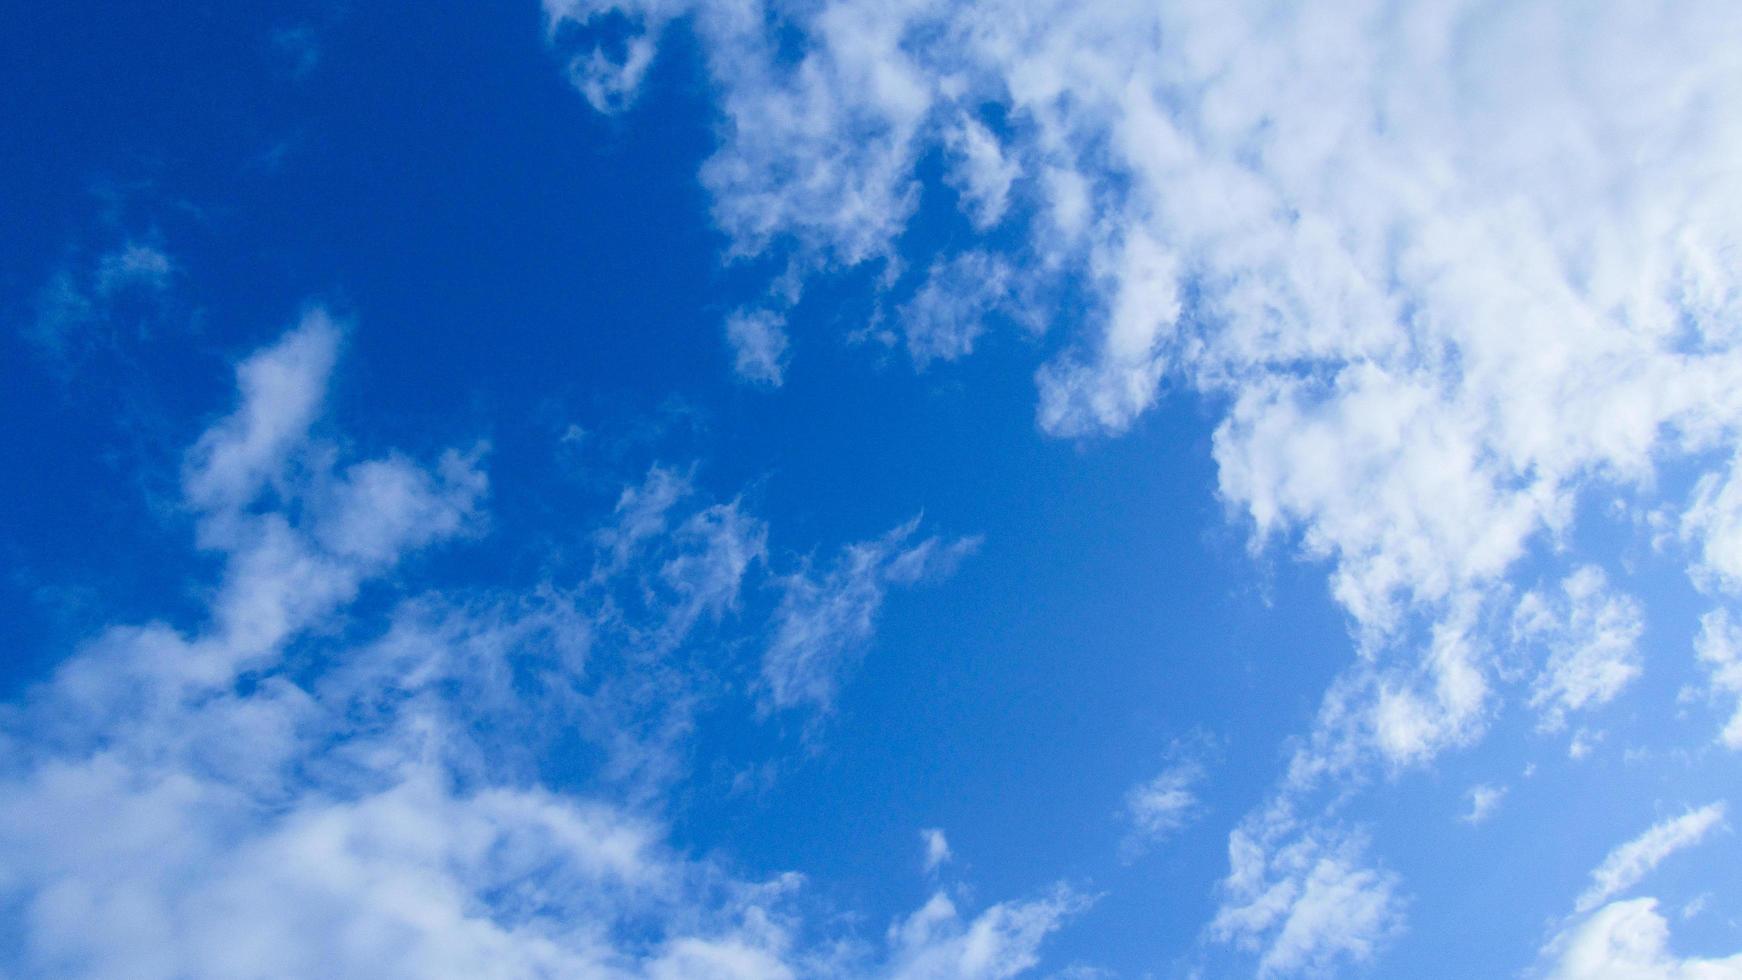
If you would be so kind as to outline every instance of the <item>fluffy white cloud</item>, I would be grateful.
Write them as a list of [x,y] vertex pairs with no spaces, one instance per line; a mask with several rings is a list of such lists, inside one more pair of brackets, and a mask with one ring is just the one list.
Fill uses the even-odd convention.
[[[1250,514],[1261,536],[1297,529],[1308,552],[1334,558],[1336,593],[1364,627],[1391,628],[1401,603],[1434,605],[1503,574],[1539,534],[1566,526],[1576,487],[1589,479],[1631,481],[1650,473],[1658,458],[1733,441],[1742,411],[1742,358],[1734,329],[1742,292],[1724,257],[1742,237],[1742,195],[1717,178],[1742,143],[1742,123],[1720,109],[1742,94],[1736,54],[1709,41],[1736,29],[1742,14],[1716,0],[1661,10],[1571,14],[1549,2],[1528,3],[1500,17],[1474,3],[1386,11],[1367,3],[1305,14],[1251,4],[1007,2],[966,6],[848,2],[809,7],[601,0],[548,4],[554,22],[587,23],[612,10],[649,31],[687,14],[702,40],[727,127],[704,173],[721,224],[742,252],[783,242],[805,254],[850,263],[890,254],[915,205],[915,164],[934,144],[981,161],[970,203],[995,199],[1005,180],[1038,203],[1020,266],[1027,276],[1074,268],[1100,301],[1078,338],[1040,373],[1042,425],[1060,433],[1121,429],[1150,405],[1170,372],[1230,407],[1214,443],[1224,496]],[[976,120],[986,103],[1002,109],[997,135]]]
[[1699,559],[1694,568],[1698,581],[1734,594],[1742,594],[1742,454],[1738,454],[1729,467],[1728,472],[1714,471],[1702,476],[1695,487],[1690,505],[1683,516],[1682,535],[1694,542],[1699,550]]
[[1282,835],[1297,828],[1252,820],[1229,836],[1230,875],[1223,885],[1223,901],[1208,929],[1211,936],[1260,951],[1258,974],[1264,977],[1329,970],[1339,959],[1367,962],[1402,928],[1402,903],[1395,874],[1365,862],[1365,845],[1359,838],[1335,837],[1309,831],[1286,839]]
[[826,710],[832,705],[843,674],[854,666],[873,630],[875,619],[890,585],[911,585],[928,578],[950,575],[964,557],[979,547],[976,537],[947,541],[935,536],[909,544],[920,524],[917,517],[876,539],[849,545],[826,572],[819,576],[806,569],[783,578],[783,596],[774,618],[774,632],[763,655],[761,673],[769,703],[777,709],[806,705]]
[[189,503],[210,512],[244,506],[285,468],[289,453],[301,444],[324,401],[327,381],[337,356],[338,330],[324,312],[314,311],[275,345],[254,355],[238,366],[237,376],[242,402],[236,411],[203,434],[190,453],[184,481]]
[[1558,954],[1548,973],[1557,980],[1733,980],[1742,976],[1742,953],[1718,959],[1675,956],[1668,948],[1669,931],[1667,922],[1656,910],[1656,899],[1642,898],[1608,904],[1557,938],[1549,950]]
[[1621,845],[1611,852],[1591,874],[1592,883],[1575,904],[1575,911],[1587,912],[1636,884],[1673,853],[1699,843],[1710,831],[1722,823],[1726,808],[1722,802],[1716,802],[1655,824],[1638,837]]
[[[1610,901],[1616,895],[1634,886],[1670,854],[1698,843],[1723,820],[1725,806],[1720,801],[1658,823],[1636,838],[1614,849],[1592,873],[1592,885],[1575,903],[1575,917],[1546,944],[1541,953],[1548,966],[1547,974],[1559,980],[1731,980],[1742,977],[1742,953],[1718,959],[1677,956],[1669,950],[1669,927],[1652,897]],[[1703,896],[1688,905],[1683,917],[1693,914],[1703,902]]]
[[[649,32],[681,15],[692,19],[726,124],[702,175],[735,253],[787,252],[804,271],[890,258],[890,269],[931,269],[909,304],[938,309],[939,258],[895,254],[918,202],[917,164],[938,151],[973,223],[999,231],[949,250],[1003,257],[1015,294],[1069,280],[1087,299],[1036,373],[1039,425],[1065,437],[1124,431],[1173,383],[1199,392],[1220,416],[1212,443],[1221,497],[1254,528],[1254,547],[1280,541],[1330,565],[1332,591],[1350,618],[1361,657],[1333,687],[1281,790],[1281,805],[1298,805],[1314,782],[1375,758],[1392,767],[1423,763],[1482,734],[1500,686],[1515,570],[1535,549],[1567,554],[1580,500],[1594,487],[1636,501],[1668,463],[1721,466],[1699,479],[1678,524],[1696,581],[1732,590],[1741,571],[1735,452],[1742,419],[1742,278],[1731,258],[1742,246],[1742,191],[1726,175],[1742,148],[1742,52],[1717,40],[1742,33],[1742,8],[1722,0],[1576,11],[1548,0],[1494,6],[1461,0],[1399,7],[1374,1],[1290,10],[1263,3],[1005,0],[967,5],[838,1],[820,5],[594,0],[546,4],[554,19],[580,24],[611,10]],[[1640,671],[1638,603],[1609,591],[1591,556],[1574,555],[1559,597],[1532,596],[1513,625],[1548,657],[1528,696],[1548,726],[1613,698]],[[976,317],[954,314],[915,351],[917,363],[970,352]],[[984,291],[957,289],[957,307],[984,308]]]
[[1722,743],[1732,749],[1742,749],[1742,627],[1732,621],[1727,610],[1720,609],[1705,614],[1701,619],[1701,629],[1696,639],[1697,657],[1708,666],[1711,673],[1711,686],[1714,694],[1722,694],[1738,702],[1729,719],[1722,728],[1719,738]]
[[1554,730],[1563,726],[1567,712],[1608,703],[1641,672],[1636,644],[1644,629],[1641,610],[1636,600],[1611,592],[1602,570],[1585,565],[1562,581],[1560,596],[1551,598],[1535,592],[1524,595],[1514,613],[1512,631],[1515,642],[1541,645],[1549,651],[1546,664],[1534,683],[1530,703],[1543,711],[1543,726]]

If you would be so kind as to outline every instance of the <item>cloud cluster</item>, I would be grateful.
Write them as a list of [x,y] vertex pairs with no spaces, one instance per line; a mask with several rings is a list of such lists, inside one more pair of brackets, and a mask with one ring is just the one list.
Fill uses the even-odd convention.
[[1742,976],[1742,953],[1718,959],[1678,956],[1670,951],[1668,925],[1650,896],[1611,902],[1614,897],[1634,887],[1671,854],[1696,845],[1723,822],[1726,807],[1720,801],[1654,824],[1639,836],[1615,848],[1591,874],[1592,884],[1576,901],[1573,920],[1550,940],[1542,951],[1548,963],[1547,974],[1559,980],[1714,980]]
[[[183,491],[200,546],[222,565],[199,623],[116,626],[101,632],[20,701],[0,710],[0,971],[12,975],[167,977],[372,976],[757,978],[843,975],[1006,977],[1035,963],[1039,943],[1081,904],[1068,890],[964,914],[940,895],[879,940],[818,932],[797,874],[748,881],[672,848],[659,821],[658,791],[697,694],[686,649],[734,609],[744,575],[763,556],[763,527],[736,504],[700,501],[681,473],[659,467],[624,493],[579,584],[548,582],[528,591],[402,592],[395,575],[420,551],[482,531],[487,484],[479,450],[450,450],[427,462],[394,453],[347,463],[341,445],[317,434],[342,331],[319,311],[237,368],[240,404],[203,434],[184,458]],[[587,786],[552,787],[541,775],[548,747],[579,732],[606,761]],[[909,582],[929,563],[921,545],[880,558],[879,575]],[[388,601],[357,603],[366,586]]]
[[[1718,40],[1742,33],[1742,8],[1722,0],[1575,10],[1548,0],[1495,6],[1465,1],[1288,8],[1265,3],[1008,0],[962,5],[843,1],[813,5],[695,0],[547,0],[552,23],[580,37],[626,23],[644,40],[683,20],[701,43],[722,120],[719,145],[701,173],[734,254],[784,254],[809,271],[888,261],[916,364],[968,355],[998,297],[1067,283],[1087,296],[1084,316],[1041,316],[1068,326],[1036,373],[1039,427],[1062,437],[1122,432],[1152,406],[1167,383],[1198,391],[1220,415],[1212,444],[1222,498],[1253,527],[1256,546],[1280,540],[1329,565],[1332,592],[1349,616],[1362,657],[1332,689],[1282,793],[1375,757],[1392,767],[1420,763],[1482,734],[1507,646],[1533,643],[1548,659],[1527,695],[1549,726],[1615,698],[1644,667],[1634,647],[1643,613],[1578,558],[1550,621],[1511,612],[1514,573],[1528,554],[1566,547],[1583,499],[1597,488],[1667,517],[1700,587],[1734,594],[1742,577],[1742,494],[1735,451],[1742,433],[1742,191],[1729,175],[1742,143],[1742,53]],[[929,257],[901,254],[928,160],[939,160],[974,233]],[[1698,472],[1691,495],[1659,502],[1660,476],[1671,463]],[[602,44],[595,52],[627,79],[640,73],[642,47]],[[980,262],[986,270],[958,283],[952,271]],[[931,270],[917,286],[899,276],[905,267]]]

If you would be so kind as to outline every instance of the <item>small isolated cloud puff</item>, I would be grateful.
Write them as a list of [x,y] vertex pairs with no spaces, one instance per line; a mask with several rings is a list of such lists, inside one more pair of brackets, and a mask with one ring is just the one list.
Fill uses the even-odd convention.
[[923,848],[923,870],[928,874],[935,872],[945,863],[951,860],[953,856],[944,831],[938,828],[927,828],[920,831],[920,836]]
[[784,316],[767,310],[739,310],[728,316],[725,325],[725,335],[734,356],[734,369],[738,376],[751,382],[778,388],[782,384],[788,345]]
[[1611,852],[1591,874],[1592,884],[1575,902],[1575,912],[1587,912],[1638,883],[1664,860],[1675,852],[1698,844],[1709,832],[1722,823],[1726,808],[1723,802],[1716,802],[1655,824],[1638,837],[1621,845]]
[[1505,787],[1498,788],[1486,785],[1477,785],[1468,790],[1469,808],[1458,818],[1463,822],[1474,825],[1484,822],[1496,811],[1507,792]]
[[1204,777],[1204,766],[1194,761],[1186,761],[1171,766],[1156,776],[1132,788],[1126,795],[1123,812],[1132,829],[1132,836],[1127,842],[1127,850],[1139,850],[1145,846],[1163,840],[1183,827],[1201,806],[1194,788]]

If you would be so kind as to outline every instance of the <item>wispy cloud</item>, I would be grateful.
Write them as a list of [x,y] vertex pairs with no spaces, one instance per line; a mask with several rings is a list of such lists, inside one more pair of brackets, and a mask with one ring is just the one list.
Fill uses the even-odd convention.
[[951,575],[961,560],[978,548],[978,538],[945,539],[935,536],[913,541],[920,523],[917,517],[874,539],[847,546],[821,575],[806,569],[785,577],[781,582],[782,598],[774,617],[773,635],[763,655],[761,674],[770,705],[778,709],[806,705],[825,710],[832,707],[842,676],[852,668],[873,634],[876,618],[889,588]]
[[923,868],[926,873],[934,873],[944,864],[951,860],[953,855],[944,831],[938,828],[921,829],[920,834],[923,850]]
[[[396,580],[417,553],[481,530],[487,482],[478,450],[448,450],[425,462],[392,452],[361,459],[318,434],[341,331],[317,310],[237,368],[238,405],[201,435],[183,462],[185,504],[196,516],[198,543],[221,564],[202,619],[186,630],[160,622],[107,627],[18,703],[0,710],[0,899],[21,912],[0,961],[8,975],[231,976],[270,963],[274,975],[676,976],[1008,976],[1035,963],[1039,944],[1083,904],[1067,890],[965,913],[938,897],[872,944],[811,924],[797,875],[750,881],[674,851],[653,813],[698,691],[681,650],[708,623],[723,619],[761,547],[761,525],[731,504],[708,503],[677,471],[660,468],[626,491],[599,543],[595,572],[569,588],[549,581],[516,590],[409,591]],[[541,748],[557,737],[587,739],[606,760],[586,791],[553,792],[538,779]],[[906,545],[900,535],[874,564],[883,580],[909,582],[928,572],[948,546]],[[355,603],[366,583],[374,583],[385,603]]]
[[1198,759],[1188,758],[1172,764],[1155,776],[1135,786],[1126,795],[1121,815],[1132,828],[1124,846],[1128,854],[1134,854],[1170,836],[1185,826],[1203,808],[1196,791],[1205,776],[1205,768]]
[[1638,837],[1621,845],[1611,852],[1591,874],[1591,884],[1575,903],[1575,912],[1587,912],[1637,884],[1671,854],[1699,843],[1711,831],[1722,824],[1726,809],[1724,802],[1716,802],[1655,824]]

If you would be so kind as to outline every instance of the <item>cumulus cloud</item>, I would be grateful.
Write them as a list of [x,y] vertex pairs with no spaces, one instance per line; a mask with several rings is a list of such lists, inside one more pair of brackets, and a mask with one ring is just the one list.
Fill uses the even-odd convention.
[[947,541],[935,535],[913,542],[919,523],[918,517],[894,528],[880,538],[849,545],[825,572],[818,574],[807,568],[782,579],[782,598],[774,617],[773,634],[762,657],[761,676],[769,702],[775,709],[806,705],[825,710],[832,706],[843,674],[853,667],[874,630],[875,620],[890,585],[906,586],[951,574],[962,559],[978,547],[977,537]]
[[[1603,11],[1596,21],[1538,2],[1499,17],[1473,3],[1384,14],[1363,4],[1309,15],[1248,4],[835,4],[806,8],[615,0],[547,4],[552,21],[586,26],[611,11],[647,31],[686,15],[701,39],[726,125],[702,176],[736,252],[792,248],[825,267],[890,256],[915,207],[918,161],[935,146],[971,161],[973,201],[997,200],[1005,179],[1038,202],[1024,241],[1008,249],[1026,278],[1072,269],[1095,301],[1079,330],[1038,374],[1040,423],[1061,435],[1122,430],[1148,408],[1170,375],[1228,407],[1213,444],[1223,497],[1247,514],[1261,539],[1293,532],[1309,554],[1332,558],[1334,591],[1362,627],[1387,637],[1408,609],[1431,615],[1466,589],[1492,586],[1541,535],[1566,527],[1578,487],[1590,481],[1636,481],[1665,459],[1732,441],[1742,414],[1742,359],[1733,330],[1742,292],[1724,257],[1742,235],[1742,195],[1714,178],[1742,143],[1742,124],[1719,109],[1742,93],[1733,55],[1708,41],[1738,27],[1733,6],[1709,1],[1671,11]],[[1721,491],[1699,495],[1690,532],[1722,551]],[[983,105],[999,108],[998,133],[978,121]]]
[[[1640,672],[1638,603],[1613,591],[1570,534],[1593,487],[1634,500],[1671,464],[1704,468],[1675,523],[1697,583],[1732,591],[1741,571],[1735,447],[1742,424],[1742,281],[1731,258],[1742,245],[1742,191],[1722,177],[1742,148],[1742,56],[1714,40],[1742,32],[1742,9],[1721,0],[1590,11],[1534,0],[1498,12],[1483,3],[1283,9],[1260,3],[1009,0],[967,5],[849,2],[812,6],[634,0],[547,3],[553,19],[584,25],[610,10],[645,31],[686,16],[700,39],[724,124],[702,177],[734,254],[788,254],[822,274],[872,260],[935,270],[944,257],[900,254],[918,202],[921,164],[938,153],[975,226],[998,230],[946,249],[1003,259],[1015,294],[1063,280],[1082,290],[1081,313],[1053,335],[1036,371],[1036,418],[1044,432],[1075,438],[1124,432],[1172,385],[1199,393],[1217,415],[1212,448],[1221,498],[1250,525],[1255,549],[1277,543],[1328,564],[1332,593],[1348,614],[1360,656],[1332,688],[1279,793],[1294,806],[1313,782],[1376,759],[1391,767],[1422,764],[1481,735],[1505,673],[1494,647],[1522,641],[1547,653],[1527,695],[1547,727],[1611,700]],[[1510,621],[1514,573],[1528,555],[1571,557],[1561,590]],[[927,330],[914,361],[970,354],[976,332]],[[958,304],[985,304],[972,287],[958,290]]]
[[1683,517],[1681,528],[1684,537],[1694,543],[1700,554],[1693,571],[1701,583],[1734,595],[1742,594],[1742,453],[1730,463],[1728,471],[1713,471],[1702,476],[1694,488],[1692,499]]
[[[393,453],[355,461],[313,432],[337,353],[338,330],[319,312],[237,367],[238,407],[212,424],[185,457],[184,500],[196,517],[197,544],[221,563],[204,615],[187,627],[158,622],[104,628],[0,717],[0,914],[7,936],[0,967],[7,975],[513,977],[1009,976],[1035,963],[1039,943],[1081,904],[1068,891],[993,905],[974,916],[933,900],[878,941],[838,932],[814,943],[797,874],[749,880],[674,851],[657,816],[657,786],[697,693],[682,675],[701,666],[683,653],[729,613],[762,548],[762,526],[732,503],[707,503],[679,472],[658,467],[625,494],[597,542],[594,571],[574,587],[398,594],[389,575],[423,550],[480,530],[487,484],[478,451],[449,450],[426,462]],[[607,762],[585,789],[554,790],[539,779],[542,747],[577,735],[600,747]],[[883,564],[886,578],[911,581],[930,561],[906,549]],[[370,580],[384,588],[385,604],[353,602]]]
[[1742,976],[1742,953],[1722,958],[1678,957],[1670,951],[1668,922],[1657,911],[1656,899],[1641,898],[1608,904],[1556,938],[1546,951],[1555,957],[1547,974],[1557,980],[1720,980]]
[[1575,903],[1575,911],[1587,912],[1635,885],[1672,854],[1699,843],[1711,831],[1722,823],[1726,808],[1722,802],[1716,802],[1655,824],[1638,837],[1621,845],[1611,852],[1591,874],[1591,884]]

